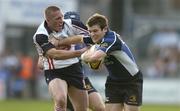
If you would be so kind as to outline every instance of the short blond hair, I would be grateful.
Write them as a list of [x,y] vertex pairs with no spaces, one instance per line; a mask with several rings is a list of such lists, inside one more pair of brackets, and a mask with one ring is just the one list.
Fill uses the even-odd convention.
[[45,10],[44,15],[45,13],[45,17],[46,19],[50,17],[52,12],[59,11],[60,11],[60,8],[56,6],[48,6]]

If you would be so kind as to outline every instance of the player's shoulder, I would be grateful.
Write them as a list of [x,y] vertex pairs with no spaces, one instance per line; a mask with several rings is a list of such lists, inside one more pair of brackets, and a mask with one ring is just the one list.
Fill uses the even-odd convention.
[[75,25],[73,20],[71,19],[64,19],[64,26],[73,27],[73,25]]
[[71,19],[71,23],[73,27],[77,28],[81,28],[87,30],[87,28],[82,21],[78,20]]
[[44,24],[44,22],[42,22],[37,29],[33,37],[34,42],[35,41],[39,40],[43,40],[45,38],[43,37],[48,38],[48,32],[45,27]]
[[82,22],[77,20],[69,19],[64,19],[64,23],[68,25],[77,25],[77,26],[81,24],[82,24]]
[[48,32],[46,28],[45,27],[45,21],[43,21],[39,26],[37,29],[37,32],[36,30],[35,35],[40,34],[48,35]]
[[67,24],[72,24],[72,20],[70,19],[64,19],[64,23]]
[[116,36],[118,34],[114,31],[108,30],[105,36],[108,37]]
[[108,31],[104,37],[104,42],[115,42],[121,40],[122,40],[121,36],[117,33],[114,31]]

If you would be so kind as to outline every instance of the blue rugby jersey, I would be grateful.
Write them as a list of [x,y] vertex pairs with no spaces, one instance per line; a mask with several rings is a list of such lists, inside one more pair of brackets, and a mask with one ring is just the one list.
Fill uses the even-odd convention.
[[[125,80],[129,79],[133,76],[137,74],[139,72],[139,68],[138,68],[133,56],[129,48],[126,44],[120,37],[120,35],[119,35],[113,31],[108,31],[103,38],[98,44],[99,44],[99,47],[97,47],[97,50],[101,50],[107,54],[107,55],[104,60],[104,63],[107,68],[109,72],[109,77],[110,77],[116,80]],[[89,38],[84,38],[84,42],[87,43],[92,43],[92,40]]]

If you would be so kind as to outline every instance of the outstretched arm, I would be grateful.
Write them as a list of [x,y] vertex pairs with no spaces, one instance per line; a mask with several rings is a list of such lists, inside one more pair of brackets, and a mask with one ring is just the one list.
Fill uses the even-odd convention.
[[48,50],[45,55],[48,57],[55,59],[59,59],[62,60],[76,57],[80,57],[82,53],[84,53],[86,50],[86,48],[85,48],[78,50],[58,50],[54,48],[52,48]]
[[94,44],[90,36],[86,36],[86,37],[83,35],[73,35],[75,36],[70,36],[66,38],[63,38],[59,39],[58,37],[58,39],[54,37],[51,38],[50,41],[53,45],[58,46],[68,45],[81,43],[90,44]]
[[[85,47],[84,49],[76,50],[70,50],[56,49],[57,46],[52,44],[48,38],[48,36],[41,34],[38,35],[37,34],[34,40],[37,45],[41,47],[43,51],[43,55],[50,58],[63,60],[66,59],[77,57],[78,57],[85,51],[86,51]],[[55,41],[54,43],[56,43]]]
[[50,39],[50,42],[56,46],[57,44],[58,46],[65,45],[71,45],[72,44],[83,43],[83,35],[74,35],[76,36],[71,36],[66,38],[60,39],[58,39],[54,37]]

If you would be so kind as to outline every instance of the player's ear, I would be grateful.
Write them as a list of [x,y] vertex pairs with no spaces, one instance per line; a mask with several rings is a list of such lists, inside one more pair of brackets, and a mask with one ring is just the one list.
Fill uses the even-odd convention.
[[102,31],[107,32],[108,28],[107,26],[102,29],[104,30]]
[[49,16],[46,14],[44,14],[45,21],[48,22],[49,22]]
[[52,18],[50,16],[46,16],[46,18],[45,19],[48,24]]
[[49,23],[49,19],[47,18],[46,17],[46,22]]

